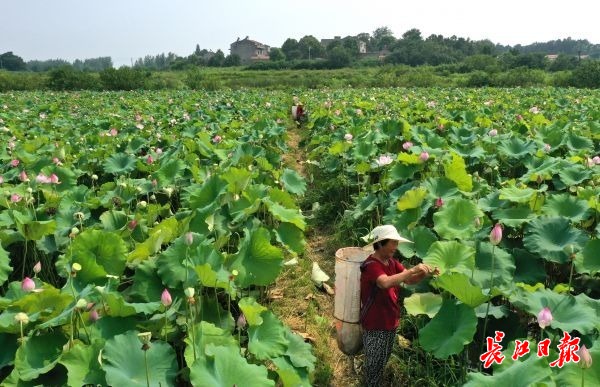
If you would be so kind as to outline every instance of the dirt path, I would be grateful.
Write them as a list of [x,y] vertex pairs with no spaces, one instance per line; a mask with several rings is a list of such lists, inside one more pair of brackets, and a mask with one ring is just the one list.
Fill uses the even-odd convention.
[[[298,265],[285,269],[270,292],[272,308],[291,329],[300,334],[313,344],[315,356],[317,357],[314,386],[359,386],[359,378],[352,366],[351,360],[338,349],[336,341],[336,334],[333,316],[334,304],[334,297],[317,288],[310,279],[313,262],[317,262],[322,269],[331,276],[329,283],[333,288],[335,262],[334,255],[337,248],[333,243],[331,236],[325,230],[308,229],[305,235],[307,243],[306,250]],[[306,170],[304,164],[306,157],[299,145],[301,139],[299,130],[291,127],[288,131],[287,143],[290,149],[288,153],[283,156],[285,164],[306,178]]]

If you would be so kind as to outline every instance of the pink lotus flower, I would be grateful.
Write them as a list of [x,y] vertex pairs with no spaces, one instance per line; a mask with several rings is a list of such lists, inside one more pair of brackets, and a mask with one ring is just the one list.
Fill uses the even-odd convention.
[[50,177],[50,183],[55,184],[60,184],[61,182],[59,180],[58,176],[56,174],[52,174]]
[[163,152],[162,148],[156,148],[156,153],[157,155],[161,155]]
[[42,265],[41,267],[41,262],[39,261],[34,265],[33,270],[33,271],[35,274],[39,274],[41,271]]
[[113,128],[112,127],[109,131],[109,135],[112,136],[117,136],[118,134],[118,133],[117,129]]
[[497,136],[498,132],[497,129],[491,129],[488,133],[488,134],[490,137],[494,137]]
[[151,155],[148,155],[147,159],[146,160],[147,164],[153,164],[154,162],[154,160]]
[[20,202],[22,199],[22,197],[18,194],[14,193],[16,194],[12,194],[10,198],[11,202],[14,203]]
[[381,167],[381,166],[385,166],[390,164],[394,161],[393,160],[390,156],[386,155],[382,155],[376,160],[376,164]]
[[133,231],[137,226],[138,223],[135,219],[128,222],[127,226],[129,230]]
[[536,106],[534,106],[529,109],[529,112],[533,114],[537,114],[541,112],[540,111],[538,107]]
[[553,317],[549,308],[545,307],[539,312],[538,317],[538,323],[541,328],[544,329],[552,323]]
[[34,281],[30,278],[29,277],[25,277],[22,282],[21,287],[23,291],[28,292],[35,290],[36,286]]
[[428,153],[429,152],[422,152],[419,157],[419,158],[422,162],[426,162],[429,158],[430,157]]
[[161,295],[161,303],[166,307],[170,306],[172,303],[172,299],[170,294],[168,290],[166,289],[164,289]]
[[42,173],[41,173],[36,176],[36,182],[40,184],[50,184],[51,182],[50,177],[47,176]]
[[31,181],[30,180],[26,172],[22,170],[19,176],[20,181],[25,182]]
[[12,159],[10,163],[12,167],[17,167],[20,163],[21,162],[17,159]]
[[595,166],[595,163],[593,159],[591,158],[587,158],[586,163],[588,167],[592,167]]
[[413,145],[413,143],[409,141],[407,141],[402,144],[403,149],[406,150],[410,149]]
[[596,165],[600,164],[600,156],[594,156],[592,159],[593,161]]
[[341,114],[341,110],[337,109],[334,111],[334,113],[337,117],[338,116]]
[[490,243],[494,244],[492,245],[497,245],[501,242],[502,238],[502,228],[501,226],[498,222],[493,228],[491,232],[489,237],[490,239]]
[[589,351],[585,345],[582,345],[578,351],[576,352],[579,356],[580,357],[579,366],[580,368],[585,369],[590,368],[592,365],[592,359],[591,355]]
[[247,321],[244,314],[242,313],[241,312],[236,322],[236,325],[238,329],[243,329],[246,327],[247,323]]
[[222,141],[222,137],[219,135],[215,135],[212,140],[213,142],[213,143],[217,144],[221,142]]
[[436,209],[437,208],[439,208],[443,206],[443,199],[440,197],[438,197],[435,202]]
[[518,114],[516,117],[517,121],[519,121],[523,120],[523,119],[522,115]]
[[57,165],[57,166],[61,166],[64,164],[56,157],[53,158],[53,163]]
[[363,114],[362,110],[358,108],[358,109],[355,110],[355,112],[357,115],[361,115]]
[[434,101],[430,101],[427,103],[427,107],[430,108],[434,108],[436,106],[436,102]]
[[[139,123],[135,125],[137,129],[141,130],[144,129],[144,125],[140,123]],[[174,123],[172,124],[177,123],[175,122],[177,121],[173,119],[173,120],[170,121],[175,121]]]
[[352,141],[353,137],[353,135],[349,133],[346,133],[344,137],[345,140],[348,141]]
[[192,245],[194,241],[194,237],[192,232],[187,232],[185,235],[185,242],[187,246],[188,246]]

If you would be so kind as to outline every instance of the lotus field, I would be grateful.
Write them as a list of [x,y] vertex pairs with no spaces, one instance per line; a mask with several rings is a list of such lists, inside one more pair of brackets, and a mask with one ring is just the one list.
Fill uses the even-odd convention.
[[[319,221],[326,223],[349,245],[365,245],[361,237],[378,224],[393,224],[413,243],[398,247],[408,265],[424,262],[440,269],[441,275],[405,290],[403,318],[417,326],[411,345],[460,373],[441,384],[472,385],[600,385],[600,240],[600,92],[562,89],[344,89],[288,92],[283,91],[14,93],[0,95],[0,133],[2,140],[0,175],[0,380],[3,385],[222,386],[312,385],[317,360],[311,347],[270,309],[267,292],[290,259],[304,256],[306,231]],[[300,125],[289,117],[294,95],[305,105],[309,118]],[[302,138],[297,150],[290,147],[289,131]],[[302,155],[301,165],[289,160],[290,151]]]

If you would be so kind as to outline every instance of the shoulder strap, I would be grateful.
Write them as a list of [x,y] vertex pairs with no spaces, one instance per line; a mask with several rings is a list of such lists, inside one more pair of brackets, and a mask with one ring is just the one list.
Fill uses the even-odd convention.
[[[369,295],[365,303],[361,305],[360,311],[359,322],[362,322],[368,311],[374,302],[377,293],[379,289],[375,281],[371,289]],[[373,260],[365,260],[360,266],[361,273],[365,271],[368,265],[374,262]]]

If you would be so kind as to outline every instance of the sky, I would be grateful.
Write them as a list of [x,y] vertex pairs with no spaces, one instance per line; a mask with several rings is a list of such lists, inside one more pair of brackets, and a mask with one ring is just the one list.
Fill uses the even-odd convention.
[[248,1],[220,0],[214,1],[182,0],[0,0],[0,53],[12,51],[26,60],[59,58],[69,60],[111,56],[116,66],[127,65],[143,56],[171,52],[183,56],[191,55],[197,43],[202,48],[216,50],[221,49],[227,56],[230,42],[246,37],[279,48],[288,37],[298,39],[306,35],[312,35],[319,39],[373,32],[377,27],[388,26],[398,38],[410,28],[418,28],[424,37],[434,34],[463,37],[475,40],[487,39],[505,45],[526,44],[570,37],[574,39],[586,39],[600,45],[600,29],[597,19],[600,9],[600,2],[596,0],[487,0],[398,0],[392,1],[366,0],[260,0]]

